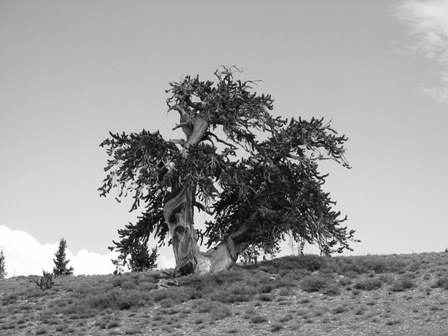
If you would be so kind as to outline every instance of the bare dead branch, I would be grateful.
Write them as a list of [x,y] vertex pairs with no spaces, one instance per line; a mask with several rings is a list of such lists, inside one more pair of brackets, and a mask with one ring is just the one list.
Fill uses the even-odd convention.
[[185,139],[170,139],[169,141],[175,144],[177,144],[183,146],[184,146],[185,142]]
[[203,204],[196,201],[193,202],[194,206],[195,206],[199,209],[203,211],[209,215],[213,215],[214,213],[211,211],[204,205]]
[[169,104],[169,107],[168,112],[172,110],[174,110],[178,111],[181,116],[183,116],[187,115],[187,113],[183,107],[178,104],[171,106]]
[[191,126],[191,123],[187,122],[183,122],[185,123],[180,123],[178,124],[172,129],[173,131],[179,128],[185,127],[187,126]]
[[213,133],[211,132],[207,132],[207,135],[209,135],[213,136],[216,140],[216,141],[224,144],[232,148],[233,149],[237,149],[237,147],[221,139]]

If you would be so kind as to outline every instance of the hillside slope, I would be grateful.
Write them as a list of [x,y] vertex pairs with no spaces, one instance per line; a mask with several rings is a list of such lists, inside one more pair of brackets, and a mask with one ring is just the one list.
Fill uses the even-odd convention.
[[[253,266],[236,266],[232,270],[218,275],[202,277],[190,276],[177,279],[177,285],[161,278],[161,272],[130,273],[119,276],[109,275],[59,277],[51,289],[43,291],[32,281],[33,277],[22,277],[0,280],[0,335],[233,335],[448,335],[448,252],[404,255],[393,255],[326,258],[312,255],[280,258]],[[158,284],[166,284],[168,288],[158,288]]]

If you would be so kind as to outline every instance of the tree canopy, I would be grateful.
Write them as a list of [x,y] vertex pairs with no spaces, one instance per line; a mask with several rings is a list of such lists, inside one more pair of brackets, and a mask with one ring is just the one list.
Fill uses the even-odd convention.
[[72,275],[74,271],[73,267],[68,267],[68,263],[71,261],[66,259],[66,252],[67,244],[65,239],[61,238],[57,252],[55,254],[55,259],[53,259],[54,264],[53,273],[54,275],[59,276]]
[[[99,189],[101,196],[106,196],[114,188],[118,189],[118,200],[130,194],[133,198],[132,211],[145,206],[136,223],[130,223],[118,231],[120,241],[114,241],[111,249],[119,251],[123,261],[152,235],[163,245],[169,232],[173,243],[185,235],[185,229],[194,228],[191,239],[204,243],[209,248],[225,242],[232,258],[249,245],[267,252],[276,251],[284,238],[289,234],[296,240],[305,240],[310,243],[317,243],[326,254],[350,249],[349,242],[353,240],[353,230],[349,231],[341,224],[347,219],[333,209],[335,203],[322,188],[328,176],[319,172],[318,162],[322,160],[331,160],[346,168],[350,168],[344,155],[347,138],[339,134],[322,119],[304,120],[300,117],[288,119],[273,115],[273,98],[269,95],[255,92],[256,81],[235,80],[236,67],[222,67],[215,72],[216,82],[199,80],[199,76],[187,76],[179,82],[170,83],[167,102],[168,110],[179,113],[180,121],[173,129],[182,129],[186,139],[165,140],[159,131],[152,132],[144,130],[138,133],[110,133],[110,137],[101,143],[110,157],[105,168],[107,175]],[[206,222],[204,231],[193,227],[193,209],[207,212],[214,219]],[[179,220],[181,211],[184,221]]]
[[0,252],[0,279],[2,279],[6,277],[7,276],[6,267],[5,257],[2,249]]

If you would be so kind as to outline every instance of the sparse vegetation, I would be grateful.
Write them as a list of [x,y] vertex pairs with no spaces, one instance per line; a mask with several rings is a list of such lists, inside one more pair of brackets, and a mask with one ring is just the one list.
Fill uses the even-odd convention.
[[342,257],[331,258],[314,256],[287,257],[261,262],[257,265],[241,265],[218,275],[197,276],[191,275],[178,278],[178,286],[158,290],[157,285],[163,274],[157,271],[125,273],[118,277],[113,275],[58,277],[49,289],[41,290],[27,277],[4,279],[0,288],[0,335],[58,335],[91,333],[97,335],[129,335],[152,334],[156,335],[217,334],[259,335],[261,330],[280,335],[291,333],[328,334],[329,330],[338,329],[342,334],[359,335],[355,321],[363,321],[363,329],[367,334],[397,333],[414,334],[423,330],[428,334],[437,334],[448,326],[448,303],[444,298],[448,289],[448,278],[441,268],[448,260],[448,253],[419,255]]

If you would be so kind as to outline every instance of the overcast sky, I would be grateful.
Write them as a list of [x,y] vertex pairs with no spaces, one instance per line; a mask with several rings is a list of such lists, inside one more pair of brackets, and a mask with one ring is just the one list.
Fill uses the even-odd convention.
[[[339,210],[348,215],[347,225],[362,242],[354,245],[354,254],[406,253],[444,250],[448,245],[448,224],[446,213],[448,198],[448,131],[448,1],[394,1],[388,0],[354,1],[126,1],[0,0],[0,249],[4,249],[9,275],[40,273],[41,268],[50,269],[59,238],[65,237],[76,273],[108,272],[114,268],[103,266],[110,258],[107,247],[118,238],[117,231],[139,214],[128,213],[129,206],[115,202],[114,197],[100,198],[97,189],[102,183],[107,156],[98,145],[110,132],[132,132],[160,130],[167,139],[177,137],[170,130],[178,120],[175,113],[166,115],[166,91],[171,81],[179,81],[186,75],[199,75],[203,80],[212,79],[217,66],[235,64],[244,70],[239,79],[262,79],[256,91],[273,94],[274,113],[286,117],[322,117],[331,121],[334,128],[349,137],[347,157],[353,168],[348,171],[337,165],[324,166],[330,175],[324,188],[332,194]],[[172,251],[164,248],[159,264],[172,267]]]

